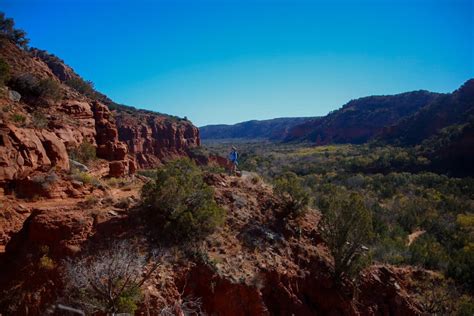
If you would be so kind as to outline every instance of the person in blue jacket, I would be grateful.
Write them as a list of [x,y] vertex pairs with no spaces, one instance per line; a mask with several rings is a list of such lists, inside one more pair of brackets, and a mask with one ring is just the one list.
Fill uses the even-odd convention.
[[232,146],[231,153],[230,151],[229,158],[230,162],[232,163],[231,174],[236,174],[237,170],[238,160],[238,154],[237,150],[235,146]]

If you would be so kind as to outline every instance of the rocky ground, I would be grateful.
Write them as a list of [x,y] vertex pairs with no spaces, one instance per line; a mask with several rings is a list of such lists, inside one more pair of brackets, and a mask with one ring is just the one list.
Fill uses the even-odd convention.
[[[411,268],[398,268],[376,264],[363,272],[359,293],[354,291],[355,284],[347,280],[341,285],[334,284],[331,275],[331,258],[318,233],[317,225],[321,215],[314,209],[297,222],[287,221],[282,217],[280,201],[273,195],[271,187],[254,174],[245,173],[241,178],[220,174],[208,174],[205,181],[216,189],[216,201],[227,211],[226,224],[200,244],[190,246],[186,251],[168,250],[170,254],[155,274],[144,286],[144,301],[140,311],[154,316],[162,309],[188,297],[201,299],[203,312],[219,315],[420,315],[419,307],[410,294],[410,283],[414,276],[423,277],[424,272]],[[146,227],[136,210],[140,188],[147,178],[134,176],[116,180],[104,180],[104,188],[83,188],[90,193],[80,197],[59,199],[19,200],[3,197],[1,203],[8,211],[0,218],[5,249],[1,255],[2,273],[0,287],[4,292],[2,308],[15,310],[15,314],[41,314],[61,293],[62,284],[60,276],[62,259],[78,255],[92,244],[112,239],[137,239],[147,243]],[[45,254],[55,263],[50,267],[43,267],[40,260]]]

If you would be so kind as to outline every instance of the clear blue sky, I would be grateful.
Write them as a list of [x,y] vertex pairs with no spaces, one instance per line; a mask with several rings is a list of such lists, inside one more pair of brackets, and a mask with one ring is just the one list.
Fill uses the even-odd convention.
[[421,89],[449,93],[474,75],[474,0],[371,0],[352,1],[246,0],[239,1],[181,0],[130,1],[94,0],[2,0],[0,9],[16,20],[17,26],[28,31],[32,46],[48,50],[62,58],[85,78],[94,82],[97,88],[117,102],[190,118],[197,126],[218,123],[233,123],[246,120],[291,116],[310,116],[323,115],[354,98],[376,94],[389,94]]

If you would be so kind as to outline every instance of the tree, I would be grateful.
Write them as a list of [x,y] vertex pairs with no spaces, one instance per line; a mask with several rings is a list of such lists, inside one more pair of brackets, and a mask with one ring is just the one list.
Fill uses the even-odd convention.
[[3,12],[0,12],[0,37],[6,38],[14,43],[21,48],[26,49],[28,48],[29,39],[26,38],[26,32],[20,29],[16,29],[14,21],[12,18],[7,18]]
[[351,277],[355,276],[365,266],[366,262],[364,254],[364,246],[370,241],[372,234],[372,223],[371,214],[364,204],[364,200],[360,194],[347,191],[343,189],[337,189],[333,187],[325,195],[321,197],[318,203],[323,215],[320,223],[321,233],[334,259],[334,276],[337,281],[340,281],[343,275]]
[[92,314],[97,312],[110,313],[120,312],[125,313],[133,313],[137,308],[137,304],[141,298],[141,287],[159,265],[156,260],[146,268],[150,258],[145,254],[137,249],[137,245],[123,241],[114,243],[105,249],[95,253],[91,252],[80,258],[66,261],[63,278],[65,283],[66,303]]
[[151,181],[144,186],[141,193],[144,210],[148,219],[153,226],[155,233],[169,242],[176,243],[194,241],[201,239],[213,232],[215,228],[223,223],[225,215],[224,210],[218,206],[214,199],[214,190],[204,182],[202,171],[189,159],[178,159],[167,164],[156,172],[156,179]]
[[303,214],[307,209],[310,202],[310,193],[306,190],[302,184],[302,182],[295,173],[287,172],[281,176],[276,179],[274,185],[274,191],[283,201],[285,205],[286,210],[290,216],[296,217]]

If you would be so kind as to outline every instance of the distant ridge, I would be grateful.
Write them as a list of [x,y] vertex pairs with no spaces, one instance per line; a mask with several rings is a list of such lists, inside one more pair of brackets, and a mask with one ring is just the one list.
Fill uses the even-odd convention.
[[352,143],[357,144],[364,143],[372,139],[381,133],[385,128],[393,125],[402,119],[412,115],[425,106],[442,95],[424,90],[415,91],[392,95],[369,96],[349,101],[339,109],[331,112],[326,116],[316,120],[308,121],[293,127],[288,133],[285,139],[287,141],[309,141],[318,144],[343,143]]
[[220,124],[216,125],[209,125],[200,127],[200,135],[202,140],[221,139],[257,139],[282,140],[286,138],[290,129],[299,124],[305,123],[305,122],[316,119],[315,117],[296,117],[292,118],[279,118],[264,120],[255,120],[247,121],[231,125]]

